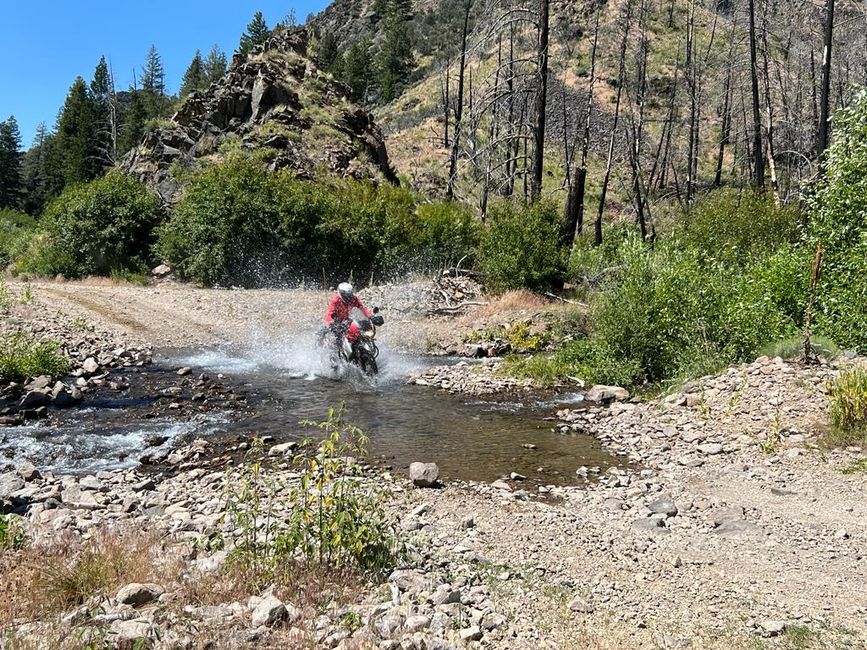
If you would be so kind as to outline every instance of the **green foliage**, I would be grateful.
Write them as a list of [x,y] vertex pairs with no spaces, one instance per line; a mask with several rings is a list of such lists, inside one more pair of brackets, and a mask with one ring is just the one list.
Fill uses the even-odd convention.
[[815,323],[816,329],[829,336],[841,345],[867,351],[867,90],[862,90],[850,106],[838,112],[834,119],[834,137],[826,159],[826,174],[818,184],[809,201],[810,225],[809,249],[812,254],[817,244],[821,244],[825,251],[822,278],[818,288]]
[[[769,343],[758,351],[760,355],[772,358],[778,357],[789,360],[803,358],[804,354],[804,345],[803,336],[794,336]],[[826,337],[818,336],[811,336],[811,355],[815,358],[820,358],[830,361],[839,357],[841,352],[838,346],[831,340]]]
[[14,515],[8,515],[0,514],[0,552],[11,550],[20,550],[26,544],[27,538],[26,533],[20,522],[20,518]]
[[204,64],[200,51],[196,50],[195,54],[192,60],[184,74],[179,92],[179,96],[183,99],[193,92],[205,89],[209,85],[205,71]]
[[294,461],[300,472],[300,482],[291,494],[294,505],[287,530],[278,538],[277,547],[290,555],[299,552],[310,562],[337,568],[347,568],[380,575],[394,567],[403,555],[403,547],[394,528],[390,525],[382,506],[386,494],[372,481],[363,479],[356,459],[364,456],[367,439],[360,429],[343,421],[343,407],[338,410],[330,409],[327,420],[320,423],[306,423],[318,427],[325,436],[320,442],[307,440],[305,446],[315,448],[312,454],[301,453]]
[[777,206],[771,193],[758,193],[752,190],[724,189],[712,193],[687,210],[681,221],[681,237],[686,244],[694,247],[706,257],[739,264],[766,257],[787,244],[794,244],[800,237],[796,206]]
[[215,43],[203,63],[203,70],[205,78],[206,87],[222,78],[226,73],[228,67],[227,56]]
[[149,263],[153,228],[161,217],[161,210],[158,199],[139,182],[113,170],[104,177],[88,184],[68,188],[47,207],[44,221],[47,238],[43,241],[48,250],[34,255],[37,259],[23,266],[21,270],[41,271],[48,275],[60,273],[72,277],[81,277],[89,275],[107,275],[116,270],[142,271]]
[[399,96],[409,79],[410,74],[415,66],[412,45],[406,21],[397,17],[389,18],[386,35],[377,58],[378,79],[381,90],[381,100],[388,103]]
[[831,426],[830,442],[837,444],[860,443],[867,440],[867,370],[863,367],[854,367],[849,369],[842,371],[837,379],[829,383],[828,388],[830,403],[829,415]]
[[58,345],[51,341],[40,341],[22,332],[12,332],[0,337],[0,379],[7,382],[15,381],[20,382],[30,378],[42,375],[58,377],[63,375],[69,371],[69,362],[58,350]]
[[21,205],[22,191],[21,164],[19,151],[21,143],[20,134],[17,121],[13,115],[4,121],[0,121],[0,210],[10,208],[17,208]]
[[0,270],[9,265],[26,245],[35,228],[35,220],[27,215],[12,209],[0,209]]
[[96,117],[88,88],[83,78],[78,77],[71,86],[58,118],[55,145],[52,149],[53,158],[51,164],[55,169],[65,185],[80,183],[92,180],[99,174],[100,166],[97,161],[97,153],[94,148],[96,141]]
[[374,70],[370,63],[372,56],[372,42],[368,39],[361,39],[355,43],[343,54],[342,61],[338,60],[332,67],[332,73],[350,88],[350,98],[354,101],[363,101],[366,97],[369,88],[374,81]]
[[142,90],[161,96],[166,95],[165,73],[161,58],[155,46],[151,45],[148,51],[145,64],[142,67],[141,76]]
[[268,27],[261,11],[256,11],[251,21],[247,26],[246,32],[241,36],[238,51],[241,54],[245,56],[255,47],[265,42],[271,36],[271,31]]
[[262,164],[246,156],[233,155],[220,165],[210,167],[195,178],[167,223],[159,229],[159,256],[172,263],[183,277],[210,285],[278,285],[309,278],[330,282],[352,276],[361,282],[417,268],[432,268],[457,260],[471,252],[476,242],[477,227],[471,213],[455,205],[416,206],[414,195],[401,188],[357,182],[343,182],[327,185],[301,181],[287,173],[269,173]]
[[549,331],[532,331],[530,323],[522,321],[513,323],[507,327],[501,325],[483,330],[471,332],[464,336],[462,341],[469,343],[493,342],[498,340],[508,342],[513,352],[520,353],[528,353],[539,352],[550,344],[552,338]]
[[555,204],[544,202],[535,205],[527,206],[515,203],[505,203],[494,207],[489,214],[490,225],[482,234],[479,253],[481,270],[485,273],[485,281],[488,288],[496,292],[525,288],[537,291],[556,289],[562,286],[565,269],[565,255],[558,249],[559,215]]

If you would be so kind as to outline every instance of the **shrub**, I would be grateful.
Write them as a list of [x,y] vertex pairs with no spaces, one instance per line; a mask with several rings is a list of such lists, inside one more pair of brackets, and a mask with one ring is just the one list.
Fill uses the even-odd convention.
[[108,275],[114,270],[142,271],[151,261],[150,249],[153,242],[153,230],[161,215],[159,201],[141,183],[116,171],[111,171],[104,177],[86,184],[69,187],[47,207],[44,219],[44,226],[47,237],[36,244],[36,249],[26,254],[33,260],[24,263],[20,270],[41,272],[47,275],[60,273],[73,277],[82,277],[88,275]]
[[559,248],[559,212],[553,203],[543,202],[530,206],[513,203],[505,203],[494,207],[489,214],[490,225],[482,233],[479,252],[481,269],[485,275],[485,281],[489,289],[496,292],[525,288],[540,292],[562,287],[565,271],[565,255]]
[[0,514],[0,552],[8,550],[20,550],[26,544],[27,538],[25,530],[20,522],[20,518],[15,515],[10,515]]
[[470,253],[475,244],[477,231],[472,215],[461,207],[444,204],[417,207],[414,196],[405,189],[344,180],[327,185],[300,180],[287,173],[271,173],[260,163],[246,156],[234,155],[220,165],[209,168],[195,178],[169,221],[160,229],[158,251],[163,258],[173,263],[183,277],[207,284],[272,285],[315,279],[328,283],[352,277],[361,283],[410,270],[432,268]]
[[11,209],[1,209],[0,214],[0,270],[9,265],[26,245],[35,229],[36,223],[34,219],[28,215]]
[[838,378],[829,384],[831,435],[831,441],[838,444],[843,444],[853,442],[861,442],[867,439],[867,369],[860,367],[854,367],[842,372]]
[[823,271],[817,294],[815,328],[841,345],[863,350],[867,349],[867,125],[867,90],[862,90],[850,106],[838,112],[834,119],[834,138],[826,159],[826,173],[809,199],[810,230],[809,247],[810,259],[817,244],[821,244],[825,251]]
[[47,375],[55,377],[65,374],[69,369],[69,361],[59,353],[57,344],[49,341],[38,341],[21,332],[14,332],[0,337],[0,379],[7,382],[12,381],[20,382],[32,377]]
[[741,264],[766,257],[785,245],[795,243],[799,238],[798,215],[795,206],[778,206],[769,192],[756,192],[750,189],[723,189],[711,193],[690,208],[683,216],[681,221],[680,236],[686,244],[694,247],[706,257]]

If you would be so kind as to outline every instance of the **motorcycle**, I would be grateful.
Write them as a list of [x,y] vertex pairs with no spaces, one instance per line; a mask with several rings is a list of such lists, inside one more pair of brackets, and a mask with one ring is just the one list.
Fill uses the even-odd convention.
[[[339,362],[354,364],[367,376],[376,376],[379,370],[377,361],[379,350],[375,342],[377,326],[381,326],[385,323],[383,317],[379,315],[379,308],[373,308],[373,317],[369,318],[359,309],[355,308],[350,311],[348,320],[341,323],[336,322],[320,331],[319,344],[324,347],[329,333],[333,335],[335,344],[332,354],[332,366],[336,367]],[[357,336],[351,340],[348,334],[352,325],[357,329]]]

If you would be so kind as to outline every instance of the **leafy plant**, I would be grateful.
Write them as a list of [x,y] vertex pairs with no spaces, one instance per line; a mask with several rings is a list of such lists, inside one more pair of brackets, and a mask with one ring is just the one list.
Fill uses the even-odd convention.
[[0,377],[5,381],[22,381],[28,378],[43,375],[55,377],[65,374],[69,369],[69,363],[65,356],[58,352],[58,345],[51,341],[39,341],[19,331],[0,336]]
[[278,548],[287,553],[299,552],[311,562],[332,567],[356,569],[379,574],[393,567],[403,553],[402,545],[382,508],[383,494],[378,487],[361,478],[356,458],[364,455],[367,439],[360,429],[343,421],[343,407],[329,410],[327,420],[318,424],[306,423],[320,428],[325,437],[318,444],[308,439],[306,447],[315,446],[315,453],[298,455],[294,461],[301,473],[299,484],[292,492],[294,506],[288,528],[278,539]]
[[27,539],[25,530],[19,522],[18,518],[13,515],[8,515],[0,514],[0,551],[5,550],[19,550],[24,547]]
[[828,389],[830,404],[831,442],[839,444],[864,441],[867,437],[867,369],[858,366],[842,371],[838,378],[829,384]]

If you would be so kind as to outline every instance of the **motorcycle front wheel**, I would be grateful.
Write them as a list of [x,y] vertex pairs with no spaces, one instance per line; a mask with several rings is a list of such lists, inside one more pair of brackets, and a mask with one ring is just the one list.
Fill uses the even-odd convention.
[[363,373],[369,376],[374,376],[378,374],[378,367],[377,363],[375,359],[369,356],[365,355],[361,355],[359,360],[359,364]]

